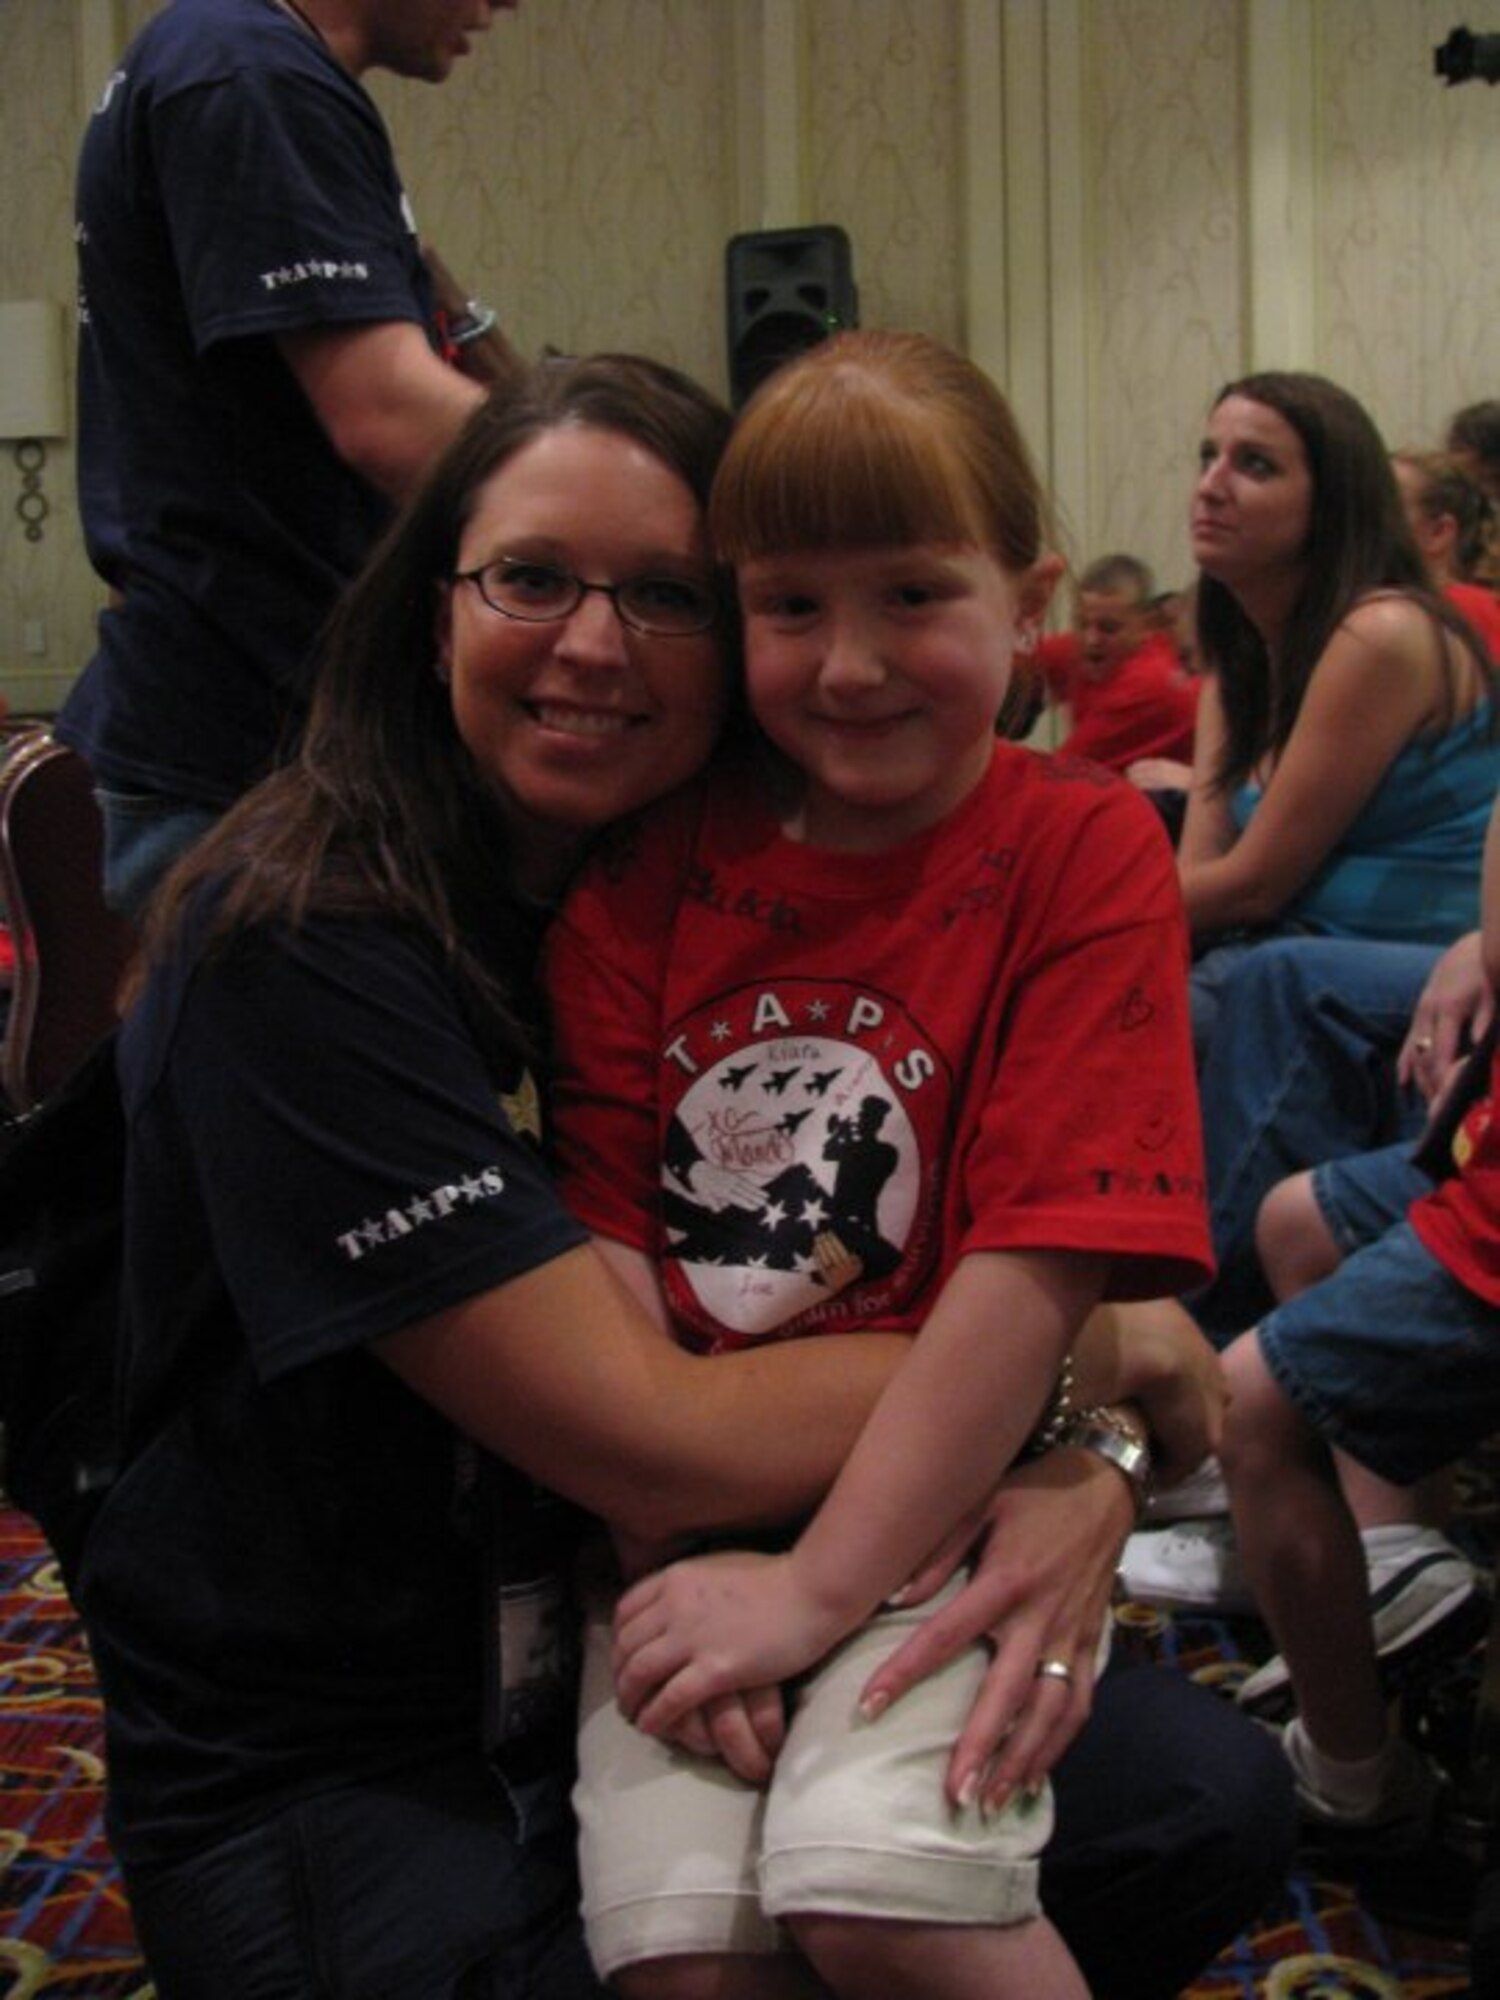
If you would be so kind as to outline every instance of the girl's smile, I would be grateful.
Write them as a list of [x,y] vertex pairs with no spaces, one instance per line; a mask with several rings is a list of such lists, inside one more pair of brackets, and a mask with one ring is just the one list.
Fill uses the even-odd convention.
[[903,548],[818,549],[746,560],[739,569],[750,703],[760,726],[803,773],[802,799],[788,827],[799,838],[830,847],[877,852],[933,825],[963,800],[990,764],[995,724],[1009,681],[1018,624],[1040,616],[1061,565],[1050,557],[1015,577],[993,556],[976,548],[923,543]]

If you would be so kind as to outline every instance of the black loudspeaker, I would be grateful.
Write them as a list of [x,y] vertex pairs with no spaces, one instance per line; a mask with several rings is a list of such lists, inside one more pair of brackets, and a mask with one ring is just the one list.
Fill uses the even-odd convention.
[[731,397],[736,408],[778,365],[842,328],[858,326],[858,306],[849,238],[841,227],[830,225],[736,234],[728,243],[726,253],[726,309]]

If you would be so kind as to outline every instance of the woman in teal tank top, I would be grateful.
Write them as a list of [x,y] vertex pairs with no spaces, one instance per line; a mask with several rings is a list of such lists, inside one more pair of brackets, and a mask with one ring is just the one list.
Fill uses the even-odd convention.
[[1316,375],[1268,372],[1228,385],[1208,415],[1191,513],[1192,550],[1199,565],[1198,637],[1206,671],[1178,868],[1195,942],[1194,1021],[1201,1056],[1227,959],[1265,935],[1292,930],[1445,943],[1476,922],[1484,829],[1500,780],[1500,748],[1493,725],[1495,668],[1481,640],[1430,582],[1407,522],[1386,449],[1368,413],[1344,390]]

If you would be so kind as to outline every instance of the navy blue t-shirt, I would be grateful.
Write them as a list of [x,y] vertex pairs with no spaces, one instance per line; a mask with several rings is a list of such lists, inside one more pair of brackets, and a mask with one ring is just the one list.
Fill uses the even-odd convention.
[[338,458],[275,345],[274,336],[325,325],[401,321],[433,326],[433,296],[385,127],[371,98],[321,43],[271,0],[174,0],[133,43],[101,95],[82,146],[76,191],[80,286],[79,499],[91,562],[124,599],[102,617],[97,653],[65,704],[58,733],[85,754],[102,783],[226,805],[261,775],[302,721],[310,654],[332,603],[390,516],[389,502]]
[[161,1862],[196,1850],[300,1797],[481,1748],[481,1553],[472,1506],[476,1453],[369,1351],[371,1342],[546,1262],[586,1239],[557,1198],[533,1138],[537,1100],[524,1075],[494,1079],[465,1024],[437,947],[421,935],[374,922],[311,920],[293,936],[239,943],[228,956],[159,970],[121,1033],[119,1064],[129,1129],[123,1403],[131,1454],[91,1533],[77,1591],[106,1698],[111,1835],[125,1861]]

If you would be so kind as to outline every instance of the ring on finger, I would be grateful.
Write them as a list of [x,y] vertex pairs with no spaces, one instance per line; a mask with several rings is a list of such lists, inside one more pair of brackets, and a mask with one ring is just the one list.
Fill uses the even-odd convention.
[[1060,1659],[1040,1659],[1034,1672],[1037,1678],[1055,1679],[1070,1685],[1073,1677],[1071,1667],[1067,1661]]

